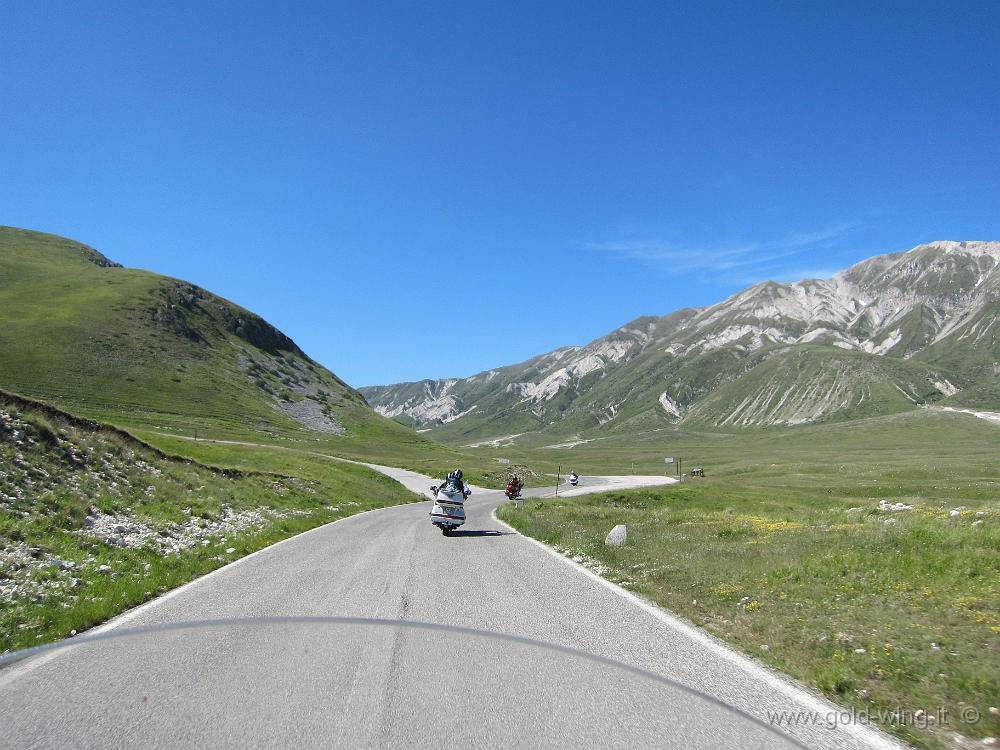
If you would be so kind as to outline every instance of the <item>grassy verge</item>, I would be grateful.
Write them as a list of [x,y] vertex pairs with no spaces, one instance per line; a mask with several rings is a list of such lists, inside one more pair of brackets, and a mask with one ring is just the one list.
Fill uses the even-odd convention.
[[[762,440],[724,439],[729,450],[705,479],[664,488],[528,503],[521,510],[505,505],[499,515],[520,530],[584,560],[609,577],[699,624],[745,651],[815,687],[841,704],[886,714],[885,728],[920,747],[965,746],[1000,733],[1000,717],[989,710],[1000,705],[1000,468],[996,462],[997,428],[972,421],[943,421],[926,414],[926,419],[903,417],[799,434],[793,445],[781,433]],[[628,526],[628,543],[620,550],[603,544],[609,529],[620,522]],[[888,716],[895,711],[908,720],[895,723]]]
[[0,652],[35,645],[66,637],[253,551],[313,527],[365,510],[418,499],[393,481],[364,467],[332,462],[275,462],[273,472],[224,470],[199,462],[167,457],[118,432],[84,424],[41,407],[36,410],[0,398]]

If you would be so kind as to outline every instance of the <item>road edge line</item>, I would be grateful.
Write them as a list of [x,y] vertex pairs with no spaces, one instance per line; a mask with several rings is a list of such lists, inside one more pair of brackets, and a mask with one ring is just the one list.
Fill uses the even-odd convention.
[[[673,613],[593,572],[540,541],[524,534],[497,516],[498,505],[491,513],[493,520],[591,579],[644,611],[682,635],[709,649],[736,666],[793,699],[804,704],[808,709],[817,713],[842,713],[849,710],[812,691],[789,676],[771,668],[738,651],[720,639],[685,621]],[[906,750],[910,747],[890,735],[875,727],[854,723],[838,724],[838,726],[871,746],[891,750]]]

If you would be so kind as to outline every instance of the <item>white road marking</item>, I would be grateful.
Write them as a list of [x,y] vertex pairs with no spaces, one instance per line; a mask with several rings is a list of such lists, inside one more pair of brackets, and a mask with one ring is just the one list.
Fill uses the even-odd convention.
[[[805,687],[792,682],[791,678],[779,674],[733,649],[704,631],[680,619],[676,616],[597,574],[537,540],[522,534],[513,527],[498,518],[494,509],[493,520],[570,566],[593,581],[618,595],[690,640],[694,641],[763,683],[802,705],[807,710],[822,716],[845,713],[846,709],[809,692]],[[882,732],[859,723],[845,722],[836,728],[846,731],[873,747],[900,750],[908,748]]]

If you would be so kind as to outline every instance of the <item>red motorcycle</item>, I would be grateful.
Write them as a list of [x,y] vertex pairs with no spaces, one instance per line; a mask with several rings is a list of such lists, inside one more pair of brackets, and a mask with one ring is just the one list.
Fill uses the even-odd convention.
[[509,500],[514,501],[520,508],[521,502],[521,492],[523,485],[518,481],[512,480],[507,483],[505,490],[505,493]]

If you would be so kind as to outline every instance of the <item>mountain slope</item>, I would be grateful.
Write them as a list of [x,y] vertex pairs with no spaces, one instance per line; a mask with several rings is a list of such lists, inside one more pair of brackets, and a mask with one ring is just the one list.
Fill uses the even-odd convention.
[[[412,426],[432,427],[436,438],[456,440],[543,430],[552,433],[640,429],[688,421],[725,428],[850,418],[907,409],[931,401],[995,408],[1000,405],[1000,326],[1000,242],[934,242],[905,252],[876,256],[825,280],[810,279],[790,284],[763,282],[708,308],[681,310],[662,318],[643,317],[583,347],[567,347],[514,366],[497,369],[465,379],[362,388],[363,395],[380,412]],[[789,359],[789,349],[809,349],[810,355]],[[765,376],[770,377],[768,398],[759,388]],[[700,403],[724,387],[716,399]]]
[[767,427],[876,416],[906,411],[940,397],[938,389],[926,379],[926,368],[905,361],[840,350],[835,347],[802,346],[782,347],[743,376],[718,388],[692,406],[685,417],[685,424],[709,427]]
[[372,412],[360,394],[304,354],[293,341],[258,316],[192,284],[144,271],[122,268],[93,249],[64,238],[0,226],[0,387],[48,402],[75,413],[124,425],[181,432],[260,438],[316,435],[331,440],[379,436],[386,440],[419,440],[412,432]]

